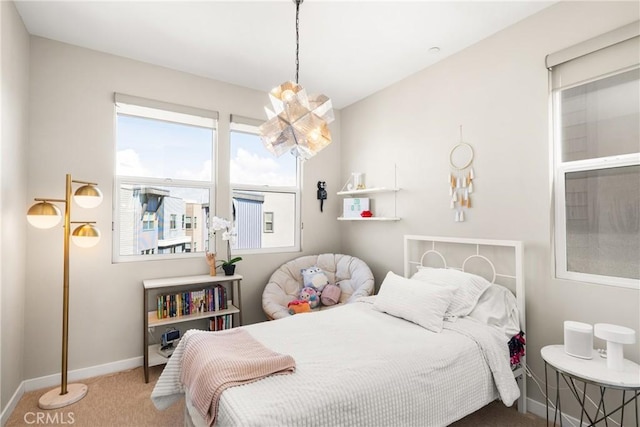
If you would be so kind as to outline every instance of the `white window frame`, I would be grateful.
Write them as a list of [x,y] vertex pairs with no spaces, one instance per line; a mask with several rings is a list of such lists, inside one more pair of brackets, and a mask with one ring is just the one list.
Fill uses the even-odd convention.
[[[272,211],[268,211],[263,213],[263,233],[274,233],[274,212]],[[268,229],[267,225],[270,225],[270,229]],[[269,221],[266,217],[270,217]]]
[[[552,133],[551,137],[553,158],[551,162],[553,169],[553,231],[553,270],[556,278],[625,288],[640,289],[640,280],[636,279],[567,271],[567,249],[566,198],[565,187],[566,175],[573,172],[605,170],[628,166],[640,166],[640,153],[635,153],[563,162],[560,124],[560,95],[562,91],[638,68],[637,46],[640,29],[637,21],[548,55],[545,61],[549,70],[550,100],[550,120],[552,124]],[[558,72],[554,67],[561,67]]]
[[[605,170],[628,166],[640,166],[640,153],[631,154],[607,157],[560,163],[556,168],[555,175],[555,229],[556,264],[555,269],[557,278],[598,284],[636,289],[640,289],[640,281],[635,279],[601,275],[571,271],[567,270],[566,217],[566,207],[565,178],[568,173],[586,171]],[[556,148],[560,149],[560,143]],[[561,154],[557,151],[556,156]]]
[[[119,205],[120,189],[122,185],[133,185],[205,189],[209,194],[209,215],[215,215],[216,187],[217,143],[219,128],[217,112],[163,102],[119,93],[114,93],[114,123],[117,123],[117,114],[131,115],[140,117],[211,128],[214,134],[212,140],[211,181],[196,181],[167,178],[158,178],[118,175],[114,161],[114,180],[112,210],[112,259],[114,263],[166,260],[171,259],[199,258],[204,255],[193,251],[177,253],[163,253],[120,255],[120,236]],[[208,241],[208,247],[215,247],[215,240],[211,232]],[[117,140],[114,139],[114,154],[117,149]]]
[[[272,253],[301,252],[302,216],[301,212],[302,182],[302,173],[303,163],[296,157],[296,187],[286,187],[263,185],[255,185],[239,184],[230,182],[230,198],[235,191],[249,191],[265,193],[270,193],[293,194],[295,198],[294,243],[292,246],[288,246],[271,248],[247,249],[234,249],[234,254],[242,255]],[[257,127],[264,122],[259,120],[235,115],[231,115],[229,133],[234,132],[240,132],[255,135],[259,135]]]

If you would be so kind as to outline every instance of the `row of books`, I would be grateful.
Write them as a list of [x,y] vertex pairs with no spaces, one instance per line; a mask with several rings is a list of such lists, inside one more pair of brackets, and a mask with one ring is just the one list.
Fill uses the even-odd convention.
[[233,328],[233,314],[228,314],[226,315],[219,316],[210,319],[210,323],[209,328],[210,331],[219,331]]
[[212,312],[227,308],[227,293],[226,288],[219,284],[214,287],[196,291],[191,291],[157,296],[157,315],[158,319],[188,315],[197,313]]

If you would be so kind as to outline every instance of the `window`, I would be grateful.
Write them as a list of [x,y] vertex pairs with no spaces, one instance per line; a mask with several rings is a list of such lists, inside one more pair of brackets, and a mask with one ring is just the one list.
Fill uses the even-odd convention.
[[[114,262],[125,261],[146,260],[161,257],[181,257],[190,256],[209,247],[208,217],[214,195],[214,159],[216,135],[217,113],[194,108],[164,103],[116,93],[116,175],[114,229]],[[197,230],[188,226],[195,224],[197,216],[204,226]]]
[[640,77],[638,40],[636,36],[612,45],[551,66],[555,159],[554,189],[555,199],[555,246],[556,276],[565,279],[640,289]]
[[143,217],[143,231],[151,231],[155,229],[155,214],[150,212],[144,212]]
[[[233,202],[233,215],[237,232],[237,238],[234,244],[234,252],[276,252],[300,250],[300,163],[294,155],[285,154],[277,158],[264,147],[258,132],[258,127],[262,122],[232,115],[230,138],[230,178]],[[270,222],[264,213],[270,213]]]
[[273,222],[274,224],[274,213],[272,212],[264,212],[264,219],[263,232],[266,233],[273,233],[274,231]]

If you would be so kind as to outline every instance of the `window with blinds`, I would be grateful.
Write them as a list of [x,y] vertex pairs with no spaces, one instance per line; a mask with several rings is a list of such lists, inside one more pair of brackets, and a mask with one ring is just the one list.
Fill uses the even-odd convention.
[[113,257],[115,262],[199,256],[210,247],[209,224],[208,218],[214,196],[216,126],[218,116],[215,112],[115,93],[116,132],[115,149],[116,160]]
[[258,127],[263,121],[232,115],[230,126],[230,178],[234,220],[237,231],[237,238],[234,244],[234,253],[250,253],[300,251],[301,217],[300,210],[301,164],[297,157],[287,154],[276,157],[266,149],[259,135]]
[[558,278],[640,289],[640,57],[639,26],[637,22],[547,57],[551,87],[554,154],[555,270]]

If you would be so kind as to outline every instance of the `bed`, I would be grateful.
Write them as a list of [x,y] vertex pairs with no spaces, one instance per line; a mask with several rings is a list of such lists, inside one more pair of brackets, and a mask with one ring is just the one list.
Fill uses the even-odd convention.
[[[413,236],[404,236],[404,275],[388,273],[381,285],[379,293],[330,310],[301,314],[271,322],[265,322],[240,328],[268,350],[295,359],[295,371],[285,375],[269,375],[257,381],[223,389],[215,406],[215,424],[244,426],[413,425],[445,426],[500,398],[509,407],[517,401],[520,412],[526,412],[524,357],[514,367],[509,361],[508,336],[517,329],[524,330],[524,290],[521,242]],[[181,381],[185,360],[191,360],[190,343],[219,333],[188,331],[177,347],[155,386],[151,398],[157,408],[163,409],[185,396],[185,425],[202,427],[212,422],[211,413],[202,413],[202,405],[192,396],[199,393]],[[460,274],[474,277],[470,287],[450,287],[448,281]],[[485,283],[477,277],[486,277]]]

